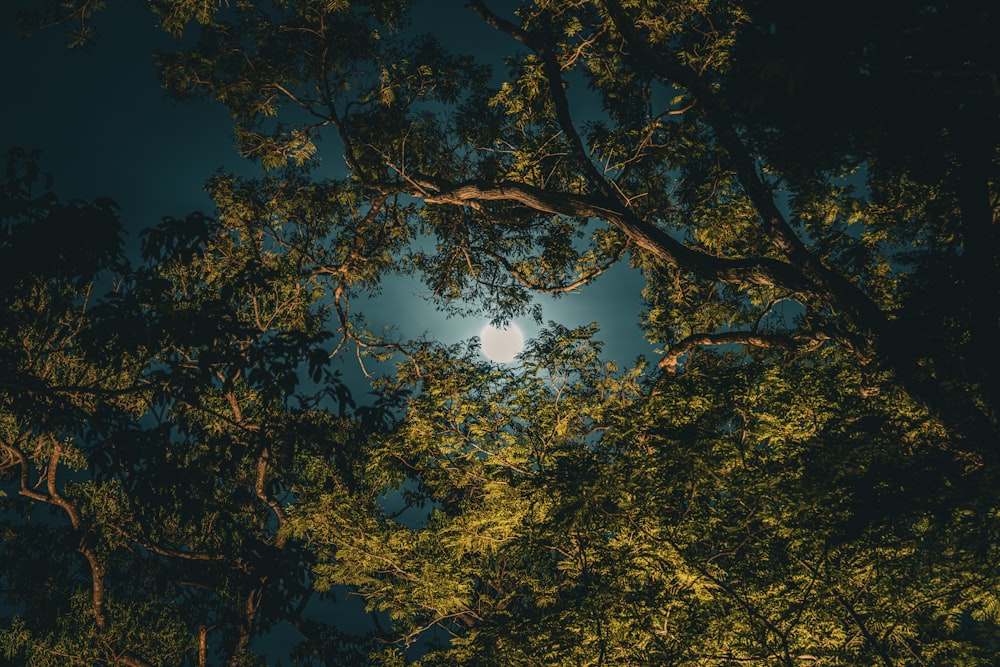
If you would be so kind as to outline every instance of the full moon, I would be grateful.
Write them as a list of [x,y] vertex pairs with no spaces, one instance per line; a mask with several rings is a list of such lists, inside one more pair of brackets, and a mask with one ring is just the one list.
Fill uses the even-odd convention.
[[480,336],[482,353],[493,362],[503,363],[512,362],[516,355],[523,350],[524,338],[520,329],[513,323],[506,329],[498,329],[488,323],[482,330]]

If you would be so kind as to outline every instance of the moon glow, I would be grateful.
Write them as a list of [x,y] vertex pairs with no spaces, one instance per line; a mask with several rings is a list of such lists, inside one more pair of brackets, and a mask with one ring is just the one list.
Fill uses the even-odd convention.
[[484,327],[480,334],[481,349],[483,354],[492,361],[500,363],[507,363],[514,360],[515,356],[523,350],[524,338],[520,329],[513,323],[506,329],[498,329],[489,324]]

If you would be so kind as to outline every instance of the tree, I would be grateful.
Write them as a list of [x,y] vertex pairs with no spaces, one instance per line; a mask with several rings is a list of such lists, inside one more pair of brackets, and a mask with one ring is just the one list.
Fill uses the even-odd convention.
[[925,437],[917,408],[899,397],[874,408],[857,398],[863,379],[850,361],[829,352],[817,363],[768,365],[715,357],[686,373],[644,380],[642,365],[622,373],[600,361],[592,330],[570,331],[557,327],[533,343],[517,373],[477,361],[473,350],[454,350],[423,361],[420,392],[400,429],[371,443],[368,483],[384,490],[418,479],[411,506],[429,508],[424,524],[378,520],[378,509],[344,517],[342,494],[302,495],[293,515],[293,530],[317,544],[317,585],[352,585],[373,607],[389,612],[407,645],[434,625],[452,634],[451,644],[427,655],[421,664],[822,664],[988,664],[996,650],[996,511],[954,489],[963,473],[947,455],[904,442]]
[[[269,167],[310,160],[326,127],[336,128],[352,183],[373,217],[415,200],[394,223],[435,234],[444,252],[419,254],[414,263],[445,302],[482,296],[502,319],[522,310],[531,290],[561,291],[593,278],[627,253],[648,276],[649,336],[667,347],[666,366],[696,347],[716,343],[793,348],[835,344],[851,348],[862,363],[885,369],[953,432],[954,446],[988,457],[997,434],[994,391],[985,377],[962,376],[950,345],[909,345],[907,295],[930,280],[931,266],[945,262],[970,292],[972,276],[995,276],[996,249],[993,196],[996,100],[992,51],[960,30],[968,24],[990,25],[991,12],[901,3],[893,32],[854,30],[835,80],[841,100],[882,88],[871,113],[846,114],[828,142],[802,155],[772,136],[802,137],[826,126],[828,88],[820,83],[837,49],[812,47],[805,60],[818,70],[783,74],[825,15],[802,9],[775,11],[732,3],[635,3],[627,8],[616,0],[598,3],[526,3],[513,18],[496,14],[482,1],[469,5],[484,22],[509,36],[514,55],[508,80],[491,87],[488,71],[467,57],[449,55],[433,36],[390,40],[401,6],[388,13],[387,3],[328,5],[302,3],[267,18],[252,7],[207,17],[198,49],[161,57],[166,84],[177,96],[211,95],[232,110],[243,151]],[[797,325],[760,335],[776,299],[795,300],[805,311]],[[680,279],[688,301],[715,300],[714,308],[685,308],[665,284]],[[891,130],[900,98],[926,109]],[[993,341],[996,317],[976,315],[978,341]],[[285,110],[305,112],[305,123],[268,125]],[[600,100],[602,112],[582,117],[573,111],[592,96]],[[946,28],[934,32],[931,21],[943,12]],[[889,56],[894,39],[904,39],[902,54]],[[791,120],[774,110],[801,107]],[[579,235],[590,236],[587,248],[573,242]],[[872,196],[852,194],[863,183]]]
[[[468,15],[510,38],[504,77],[472,56],[449,53],[447,39],[407,30],[408,16],[428,9],[405,0],[248,2],[228,6],[180,0],[150,3],[168,31],[200,23],[197,43],[158,57],[165,84],[178,99],[209,96],[231,111],[241,152],[267,171],[255,181],[221,175],[211,182],[219,219],[169,225],[152,245],[173,248],[166,275],[145,274],[114,312],[158,313],[152,383],[183,418],[187,446],[211,459],[242,446],[267,473],[280,443],[290,466],[270,493],[234,467],[223,474],[273,511],[279,530],[264,539],[274,548],[302,551],[320,589],[346,584],[392,618],[385,638],[408,646],[432,626],[452,633],[449,645],[426,650],[425,664],[494,664],[512,655],[525,664],[635,662],[666,664],[988,664],[996,650],[998,366],[997,110],[996,11],[982,7],[898,0],[862,24],[867,7],[835,15],[806,3],[713,1],[535,0],[504,14],[484,0],[471,0]],[[658,362],[619,371],[602,363],[592,332],[549,327],[514,372],[482,364],[471,350],[374,337],[352,313],[351,301],[397,270],[418,276],[446,309],[483,310],[500,321],[530,311],[532,294],[575,290],[625,260],[647,279],[640,325],[664,353]],[[279,390],[323,350],[349,349],[401,360],[397,377],[383,381],[385,410],[345,449],[314,451],[296,434]],[[344,156],[342,174],[325,180],[314,177],[324,141]],[[307,420],[347,419],[346,404],[314,401]],[[380,499],[397,493],[411,510],[409,524],[396,519]],[[186,477],[180,469],[150,505],[159,509]],[[250,397],[260,414],[250,434],[240,411]],[[128,465],[174,465],[145,454]],[[376,657],[388,664],[404,657],[391,647]],[[61,3],[41,10],[51,12],[87,12]],[[779,303],[793,304],[796,317],[779,317]]]
[[[284,258],[198,213],[181,220],[168,218],[145,235],[146,266],[134,270],[120,257],[119,224],[111,201],[60,203],[49,189],[38,190],[40,172],[33,157],[15,151],[8,167],[8,184],[2,191],[4,279],[3,395],[0,471],[4,471],[2,569],[4,602],[13,612],[0,631],[2,655],[27,665],[264,665],[252,642],[279,623],[292,623],[305,637],[302,649],[351,655],[371,639],[347,636],[302,615],[313,594],[308,577],[309,554],[287,534],[286,497],[292,481],[320,486],[350,481],[361,423],[347,416],[352,402],[319,346],[328,336],[317,323],[316,291]],[[384,427],[382,410],[370,408],[358,413],[370,434]],[[322,388],[304,388],[307,378]],[[115,287],[101,298],[102,285]]]
[[[50,191],[37,192],[40,174],[31,156],[15,151],[7,166],[7,184],[1,194],[3,203],[4,305],[2,470],[10,473],[18,498],[5,498],[4,580],[5,602],[23,607],[25,614],[63,635],[53,642],[47,656],[48,664],[59,663],[81,646],[80,660],[98,659],[93,639],[96,634],[106,635],[120,652],[123,664],[144,664],[133,655],[123,627],[108,618],[116,602],[107,586],[109,563],[93,516],[114,497],[113,485],[66,480],[67,472],[87,467],[87,451],[73,435],[84,430],[89,417],[103,411],[131,411],[135,405],[131,374],[133,363],[127,355],[116,355],[115,363],[101,364],[111,347],[92,337],[91,296],[97,275],[112,270],[120,253],[118,220],[111,201],[60,203]],[[15,620],[3,637],[8,659],[23,650],[35,654],[30,628]],[[59,518],[37,526],[31,511],[35,505],[49,505]],[[177,649],[156,636],[142,638],[169,655]],[[50,588],[62,591],[55,605],[49,596],[35,594]],[[25,522],[34,519],[29,531]]]

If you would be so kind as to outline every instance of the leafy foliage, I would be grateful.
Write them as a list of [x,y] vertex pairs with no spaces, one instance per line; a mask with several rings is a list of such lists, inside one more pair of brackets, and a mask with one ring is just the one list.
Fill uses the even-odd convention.
[[[0,198],[3,331],[0,347],[3,589],[11,614],[0,627],[3,658],[31,665],[263,664],[253,640],[287,622],[300,631],[299,664],[761,664],[991,665],[999,647],[997,449],[1000,442],[998,203],[996,12],[982,7],[897,0],[861,24],[859,8],[831,17],[821,5],[727,0],[526,1],[504,14],[477,0],[458,25],[500,31],[510,42],[504,70],[449,48],[446,30],[419,36],[408,21],[429,7],[399,0],[206,3],[152,1],[165,30],[189,37],[157,59],[166,87],[176,99],[209,98],[232,113],[239,150],[264,168],[256,180],[219,174],[209,182],[217,214],[170,218],[146,232],[141,263],[122,259],[115,208],[109,201],[59,203],[28,154],[14,152]],[[576,291],[622,261],[646,280],[639,324],[663,356],[619,369],[602,358],[597,325],[571,330],[551,322],[513,365],[488,365],[474,346],[375,336],[354,306],[397,273],[421,280],[441,308],[505,321],[532,312],[534,294]],[[369,405],[358,405],[327,362],[344,353],[398,363]],[[310,599],[343,591],[365,601],[371,629],[355,636],[309,615]],[[34,24],[79,18],[76,44],[97,3],[40,3]]]
[[[29,665],[102,664],[203,664],[210,654],[227,664],[259,664],[250,641],[280,623],[298,623],[310,636],[325,630],[308,626],[301,616],[312,594],[304,568],[310,557],[283,533],[292,480],[310,475],[310,460],[337,461],[336,478],[351,478],[358,425],[346,416],[351,399],[327,364],[316,290],[290,257],[264,249],[254,238],[199,215],[167,220],[146,235],[147,266],[133,271],[118,259],[115,289],[100,299],[88,298],[117,254],[117,237],[89,235],[77,258],[97,257],[85,273],[70,262],[30,262],[30,252],[52,251],[31,237],[58,223],[78,227],[109,211],[106,204],[61,206],[50,192],[30,197],[38,170],[21,155],[14,155],[7,189],[8,233],[4,250],[29,262],[7,265],[18,273],[6,291],[3,462],[6,478],[4,560],[5,602],[17,612],[1,636],[6,655]],[[46,504],[57,512],[50,520],[38,515]]]

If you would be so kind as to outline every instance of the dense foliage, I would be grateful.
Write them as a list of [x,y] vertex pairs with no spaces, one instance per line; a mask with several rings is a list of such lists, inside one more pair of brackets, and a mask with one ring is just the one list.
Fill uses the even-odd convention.
[[[545,0],[457,5],[401,0],[154,0],[149,4],[179,46],[156,57],[166,88],[178,99],[209,98],[231,111],[240,152],[263,167],[255,180],[220,173],[208,183],[217,211],[168,220],[145,233],[142,259],[123,259],[113,203],[59,202],[31,155],[14,152],[1,191],[0,469],[3,483],[0,661],[32,665],[263,665],[261,636],[290,625],[302,640],[291,658],[303,666],[345,664],[990,665],[1000,649],[1000,504],[996,495],[1000,437],[1000,271],[997,11],[979,3],[912,2],[838,4],[720,0]],[[572,330],[551,322],[513,365],[489,364],[474,347],[374,335],[352,307],[400,272],[423,282],[441,307],[505,320],[532,312],[532,296],[576,290],[622,261],[646,277],[638,324],[663,355],[620,368],[602,358],[599,325]],[[395,375],[375,380],[376,400],[359,406],[328,361],[339,354],[397,362]],[[74,45],[87,41],[99,2],[39,0],[25,25],[67,24]],[[503,34],[508,51],[465,54],[450,48],[449,35],[477,26]],[[365,630],[317,610],[323,597],[360,596],[370,614]]]

